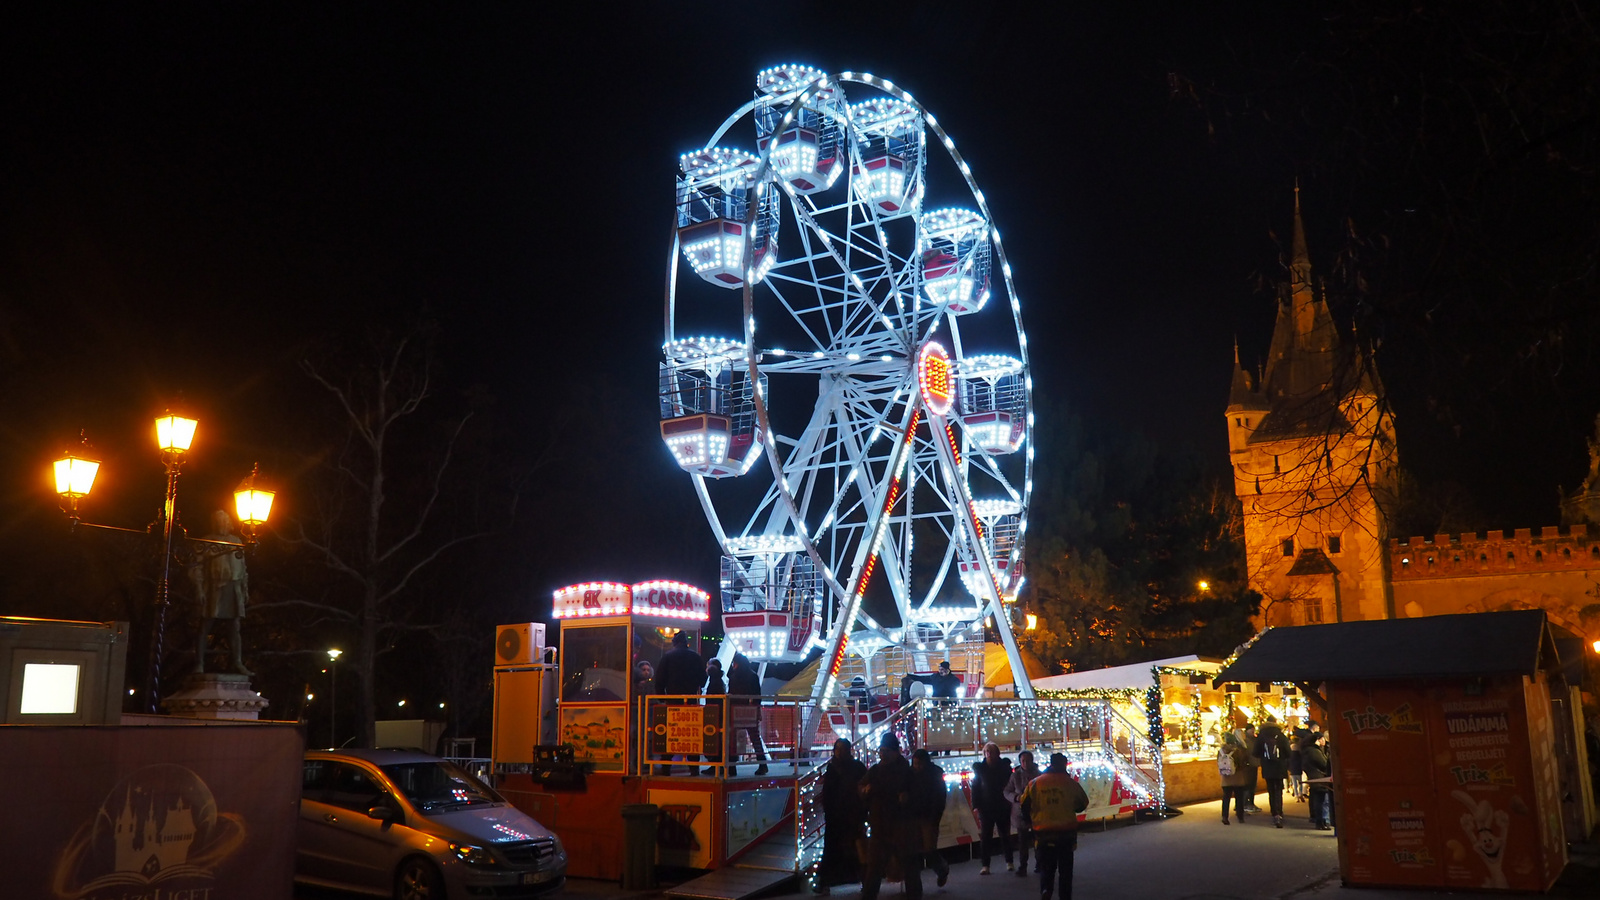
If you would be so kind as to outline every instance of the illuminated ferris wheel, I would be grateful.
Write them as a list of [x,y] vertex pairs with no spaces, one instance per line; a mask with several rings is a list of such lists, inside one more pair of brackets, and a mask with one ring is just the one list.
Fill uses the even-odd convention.
[[[798,661],[818,645],[827,649],[815,694],[825,702],[845,653],[868,655],[890,644],[981,637],[981,622],[991,614],[1016,672],[1022,671],[1006,611],[1022,582],[1022,550],[1032,478],[1032,406],[1027,343],[1000,236],[969,168],[933,115],[907,92],[873,75],[789,65],[760,71],[754,98],[731,114],[700,148],[681,157],[667,284],[660,386],[661,435],[680,467],[689,474],[723,553],[721,585],[726,646],[759,661]],[[891,604],[899,622],[881,622],[867,610],[886,613]]]

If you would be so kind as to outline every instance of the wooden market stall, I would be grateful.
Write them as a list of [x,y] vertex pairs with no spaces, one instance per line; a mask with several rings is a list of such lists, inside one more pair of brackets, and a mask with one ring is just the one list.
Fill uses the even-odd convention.
[[1564,811],[1565,804],[1592,804],[1582,741],[1582,714],[1542,609],[1278,628],[1265,632],[1220,673],[1218,680],[1280,680],[1298,682],[1310,693],[1330,736],[1341,879],[1348,885],[1525,891],[1547,891],[1567,864],[1567,842],[1587,837],[1566,823],[1593,822],[1592,809]]
[[[1307,711],[1305,698],[1294,685],[1266,683],[1237,683],[1213,686],[1212,682],[1223,666],[1222,660],[1188,655],[1033,679],[1035,689],[1042,698],[1103,698],[1115,703],[1125,716],[1143,722],[1159,716],[1162,738],[1162,770],[1166,805],[1171,806],[1221,799],[1221,784],[1215,764],[1222,734],[1250,722],[1260,723],[1270,714],[1289,727],[1304,720]],[[1150,696],[1150,688],[1159,685],[1159,698]]]

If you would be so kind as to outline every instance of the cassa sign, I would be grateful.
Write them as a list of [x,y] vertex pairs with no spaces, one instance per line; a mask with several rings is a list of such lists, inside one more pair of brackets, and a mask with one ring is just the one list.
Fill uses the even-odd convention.
[[699,620],[709,620],[709,598],[707,593],[693,586],[679,582],[658,581],[641,583],[633,586],[633,610],[635,614]]

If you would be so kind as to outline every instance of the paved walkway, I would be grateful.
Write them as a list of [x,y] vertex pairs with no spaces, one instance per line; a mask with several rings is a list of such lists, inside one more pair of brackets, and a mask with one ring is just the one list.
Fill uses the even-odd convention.
[[[1337,850],[1332,831],[1316,831],[1307,820],[1305,804],[1286,801],[1286,828],[1274,829],[1269,815],[1256,815],[1224,827],[1220,820],[1220,804],[1216,801],[1184,807],[1182,815],[1134,824],[1125,819],[1108,828],[1090,824],[1080,833],[1073,897],[1127,900],[1418,900],[1444,896],[1522,898],[1545,897],[1600,898],[1600,846],[1592,841],[1578,848],[1562,882],[1548,895],[1415,891],[1341,887],[1337,871]],[[1037,877],[1020,878],[1005,871],[1002,859],[989,876],[980,876],[978,860],[952,864],[950,880],[944,889],[934,888],[931,873],[923,872],[924,890],[929,900],[1039,900]],[[649,897],[660,892],[622,892],[615,883],[571,879],[567,893],[596,900]],[[769,895],[770,900],[815,900],[808,891]],[[835,887],[835,898],[857,898],[858,886]],[[899,885],[885,885],[880,897],[890,900],[900,895]],[[1265,794],[1258,798],[1265,810]]]

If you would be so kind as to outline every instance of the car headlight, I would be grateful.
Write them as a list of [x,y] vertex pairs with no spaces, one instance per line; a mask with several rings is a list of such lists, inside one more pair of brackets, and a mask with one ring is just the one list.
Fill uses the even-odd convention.
[[469,865],[480,866],[494,866],[499,865],[498,861],[486,848],[474,845],[451,843],[450,848],[461,861]]
[[552,835],[554,842],[554,852],[556,856],[564,858],[566,856],[564,846],[558,836]]

